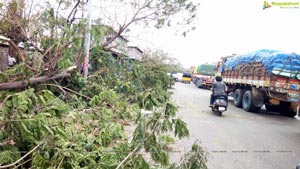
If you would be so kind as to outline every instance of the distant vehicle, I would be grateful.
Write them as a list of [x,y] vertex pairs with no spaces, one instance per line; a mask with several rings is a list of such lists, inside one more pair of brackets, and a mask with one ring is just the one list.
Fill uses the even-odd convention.
[[176,82],[178,81],[177,74],[175,73],[170,73],[170,77]]
[[211,88],[215,80],[214,75],[216,68],[216,66],[211,64],[202,64],[195,68],[192,74],[192,80],[195,84],[197,87],[202,88],[207,88],[207,89]]
[[195,75],[194,75],[193,79],[192,77],[194,83],[198,88],[202,88],[203,87],[202,82],[201,75],[197,75],[199,74]]
[[183,77],[183,73],[177,73],[177,79],[180,83],[181,82]]
[[190,85],[191,81],[191,74],[189,73],[184,73],[182,77],[182,82],[185,83],[189,83]]

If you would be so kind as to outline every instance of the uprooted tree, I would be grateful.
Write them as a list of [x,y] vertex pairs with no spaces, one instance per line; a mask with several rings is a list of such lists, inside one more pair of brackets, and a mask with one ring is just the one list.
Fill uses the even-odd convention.
[[[12,57],[19,58],[18,63],[4,72],[0,72],[0,90],[5,85],[5,89],[0,91],[0,168],[20,167],[25,168],[142,168],[169,166],[168,153],[168,145],[174,141],[168,134],[172,131],[176,137],[181,138],[189,135],[185,122],[176,116],[177,107],[170,101],[170,94],[167,90],[172,83],[171,79],[166,75],[171,66],[164,60],[168,59],[166,54],[158,52],[148,52],[148,56],[155,55],[158,61],[152,62],[149,56],[142,62],[131,63],[112,52],[115,40],[124,33],[130,24],[139,21],[158,21],[156,25],[162,25],[175,14],[183,10],[194,12],[193,5],[184,0],[157,1],[153,0],[130,3],[134,10],[133,19],[112,33],[112,28],[98,24],[93,26],[91,31],[93,42],[90,52],[90,58],[91,70],[87,80],[83,79],[80,69],[83,57],[83,35],[85,31],[84,10],[86,6],[86,1],[74,0],[60,0],[55,3],[44,3],[22,0],[12,0],[2,5],[0,31],[2,35],[9,37],[12,44],[24,43],[23,48],[9,47],[16,53],[11,53]],[[186,168],[196,167],[205,169],[205,153],[195,145],[192,151],[180,165],[173,164],[169,167]],[[21,86],[12,88],[13,84],[20,84]],[[119,2],[126,4],[126,1],[110,1]],[[135,129],[128,129],[132,124]],[[101,6],[101,10],[105,10],[105,6]],[[24,54],[24,60],[19,56]]]

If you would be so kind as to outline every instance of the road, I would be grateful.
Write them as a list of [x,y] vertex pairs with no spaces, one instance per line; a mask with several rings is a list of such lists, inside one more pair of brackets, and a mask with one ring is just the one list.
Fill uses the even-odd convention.
[[178,162],[181,155],[190,150],[191,146],[197,138],[201,142],[201,146],[208,152],[208,160],[207,164],[209,169],[295,169],[296,164],[300,162],[300,123],[299,119],[285,117],[262,110],[258,113],[250,113],[234,106],[230,100],[228,110],[221,117],[213,114],[208,106],[211,91],[197,88],[194,84],[185,84],[177,82],[171,91],[173,92],[172,99],[175,104],[179,106],[178,116],[182,118],[187,124],[191,137],[176,141],[174,146],[174,151],[170,154],[171,158],[171,162]]

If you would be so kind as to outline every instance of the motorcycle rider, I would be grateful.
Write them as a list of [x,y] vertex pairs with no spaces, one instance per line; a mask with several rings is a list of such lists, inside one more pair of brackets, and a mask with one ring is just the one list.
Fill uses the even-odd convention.
[[215,77],[216,81],[215,83],[214,81],[212,88],[212,92],[210,100],[210,104],[209,107],[212,107],[214,101],[217,96],[225,96],[226,102],[228,102],[228,97],[226,93],[227,91],[227,87],[225,83],[223,81],[222,83],[222,78],[221,76],[217,76]]

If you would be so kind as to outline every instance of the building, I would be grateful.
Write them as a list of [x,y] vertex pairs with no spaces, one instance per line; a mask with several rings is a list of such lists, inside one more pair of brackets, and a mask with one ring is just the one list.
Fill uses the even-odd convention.
[[133,46],[128,46],[127,49],[127,55],[129,58],[129,59],[141,61],[143,58],[143,51],[137,47]]
[[92,27],[91,45],[100,45],[106,49],[108,49],[113,53],[120,55],[126,55],[127,51],[127,45],[129,41],[123,36],[118,34],[112,27],[104,25],[98,24],[93,24]]

